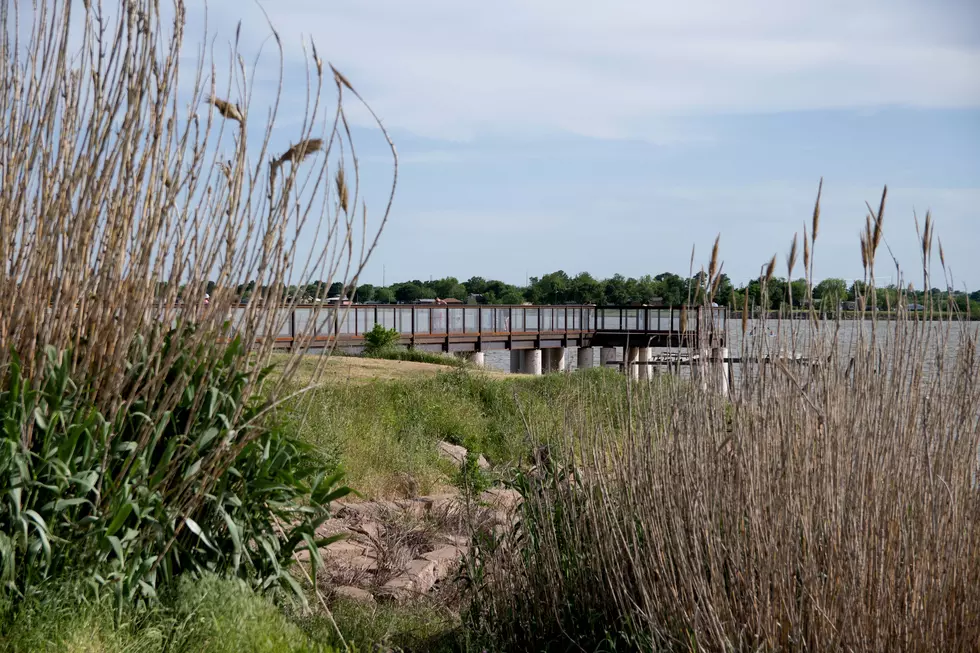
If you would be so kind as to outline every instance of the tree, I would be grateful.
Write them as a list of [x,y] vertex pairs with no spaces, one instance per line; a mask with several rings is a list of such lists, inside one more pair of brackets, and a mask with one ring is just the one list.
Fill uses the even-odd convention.
[[441,298],[455,298],[461,300],[465,300],[467,296],[466,288],[454,277],[446,277],[446,278],[433,281],[426,284],[424,284],[434,292],[436,297]]
[[390,304],[396,301],[394,293],[390,288],[384,287],[380,287],[375,289],[373,294],[374,300],[379,303]]
[[559,270],[545,275],[539,279],[535,278],[532,284],[536,291],[536,303],[551,304],[557,304],[566,301],[566,295],[568,291],[569,281],[568,275],[563,271]]
[[434,299],[436,296],[434,291],[421,285],[420,283],[413,281],[394,285],[392,288],[396,300],[400,303],[414,303],[423,298],[430,298]]
[[361,284],[356,287],[351,294],[351,300],[357,302],[364,302],[371,301],[374,297],[375,287],[371,284]]
[[520,292],[515,288],[511,288],[504,293],[500,298],[499,303],[505,305],[518,305],[523,303],[524,298]]
[[791,282],[790,287],[792,291],[792,296],[793,306],[804,306],[807,299],[807,283],[805,279],[801,278]]
[[328,292],[328,297],[337,297],[342,295],[344,287],[342,282],[335,282],[330,285]]
[[843,279],[835,278],[829,278],[822,281],[813,288],[814,297],[817,301],[818,305],[827,310],[836,310],[842,301],[847,298],[847,284]]
[[606,305],[625,305],[630,303],[629,291],[626,279],[621,274],[616,274],[611,278],[606,280],[604,286],[604,297]]
[[585,304],[598,304],[603,302],[603,291],[602,284],[586,272],[582,272],[569,281],[569,299],[578,303]]
[[488,289],[488,285],[487,280],[482,277],[474,276],[462,283],[468,294],[484,294]]
[[660,290],[661,296],[665,304],[669,306],[681,306],[687,302],[688,294],[688,284],[682,277],[672,273],[666,272],[658,275],[653,279],[660,284]]

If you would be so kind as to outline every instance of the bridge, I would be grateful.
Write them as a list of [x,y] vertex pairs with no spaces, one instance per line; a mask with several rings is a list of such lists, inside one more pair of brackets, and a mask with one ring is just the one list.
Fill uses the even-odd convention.
[[[335,347],[354,353],[360,352],[365,345],[364,335],[377,325],[397,331],[399,344],[427,351],[467,354],[477,364],[483,364],[483,354],[488,351],[511,350],[512,371],[534,372],[564,368],[565,349],[578,348],[579,367],[592,366],[592,347],[601,347],[602,365],[613,358],[615,347],[623,347],[628,361],[643,362],[652,356],[651,348],[699,348],[723,344],[728,310],[723,308],[626,306],[602,307],[583,305],[531,306],[515,305],[363,305],[343,306],[301,305],[294,308],[279,333],[275,334],[275,346],[291,349],[308,330],[311,320],[316,320],[311,345],[315,349]],[[241,316],[245,307],[233,309]],[[701,341],[707,335],[712,343]]]

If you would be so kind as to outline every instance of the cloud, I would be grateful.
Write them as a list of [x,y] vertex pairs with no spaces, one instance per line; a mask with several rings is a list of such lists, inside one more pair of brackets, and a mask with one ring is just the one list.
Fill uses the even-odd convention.
[[[683,126],[675,117],[690,114],[781,111],[902,105],[926,107],[980,107],[980,7],[966,0],[923,3],[910,0],[867,0],[861,3],[827,0],[788,3],[776,0],[694,0],[687,2],[616,0],[605,3],[507,0],[479,5],[438,0],[321,3],[315,0],[282,0],[266,9],[283,38],[288,62],[295,67],[302,61],[299,34],[315,37],[322,56],[334,61],[354,82],[391,127],[442,139],[467,139],[492,130],[569,132],[592,137],[671,140]],[[269,32],[259,12],[231,0],[211,2],[211,24],[243,22],[243,37],[255,47]]]

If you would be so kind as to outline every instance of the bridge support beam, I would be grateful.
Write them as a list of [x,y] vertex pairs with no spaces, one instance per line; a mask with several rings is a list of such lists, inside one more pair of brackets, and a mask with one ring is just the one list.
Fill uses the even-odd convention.
[[532,349],[530,350],[524,350],[523,368],[522,371],[527,374],[536,375],[542,375],[542,350],[538,349]]
[[652,366],[648,363],[652,358],[652,348],[648,347],[640,347],[638,353],[638,362],[641,363],[637,366],[638,370],[638,379],[648,381],[652,379]]
[[510,369],[511,373],[517,374],[522,371],[523,356],[523,352],[519,350],[510,350]]
[[467,356],[468,361],[475,366],[480,367],[485,367],[485,356],[484,352],[470,352]]
[[594,353],[592,347],[582,347],[578,349],[577,356],[577,369],[588,369],[594,367]]
[[611,347],[602,347],[600,350],[600,365],[604,368],[608,366],[608,364],[616,360],[616,352],[615,348]]
[[626,351],[625,364],[626,372],[632,380],[639,380],[640,366],[636,364],[639,360],[640,356],[640,348],[636,347],[629,347]]
[[724,397],[728,397],[730,392],[729,381],[729,364],[726,359],[729,357],[729,351],[727,347],[716,347],[712,349],[711,355],[713,372],[715,379],[715,386],[718,392]]
[[544,373],[557,372],[564,372],[566,368],[566,348],[549,348],[542,350],[542,365]]

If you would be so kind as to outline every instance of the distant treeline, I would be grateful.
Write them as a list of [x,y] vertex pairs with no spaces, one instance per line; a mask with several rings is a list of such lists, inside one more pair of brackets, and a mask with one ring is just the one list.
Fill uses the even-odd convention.
[[[310,302],[331,297],[345,297],[355,302],[398,303],[415,303],[423,299],[455,299],[465,302],[491,304],[563,304],[567,303],[606,305],[661,304],[674,306],[702,301],[706,290],[701,273],[690,278],[667,272],[633,278],[617,274],[607,279],[597,279],[586,271],[572,276],[560,270],[538,277],[531,277],[526,287],[476,276],[462,282],[453,277],[425,281],[413,280],[395,283],[384,287],[365,284],[346,289],[338,282],[329,285],[319,281],[303,286],[288,286],[281,289],[285,298],[300,295],[301,300]],[[805,307],[808,295],[806,281],[801,278],[790,282],[782,278],[773,278],[767,283],[765,297],[759,279],[737,287],[722,273],[714,290],[713,301],[722,306],[741,308],[747,292],[750,306],[779,310],[787,307]],[[861,280],[848,284],[844,279],[828,278],[817,283],[811,291],[815,307],[827,310],[862,308],[862,297],[869,295]],[[922,291],[902,291],[893,285],[876,289],[875,298],[879,308],[885,309],[926,303]],[[980,290],[970,293],[955,290],[953,298],[960,310],[980,318]],[[255,291],[254,281],[237,287],[238,296],[246,302]],[[932,288],[933,305],[946,296],[946,291]]]

